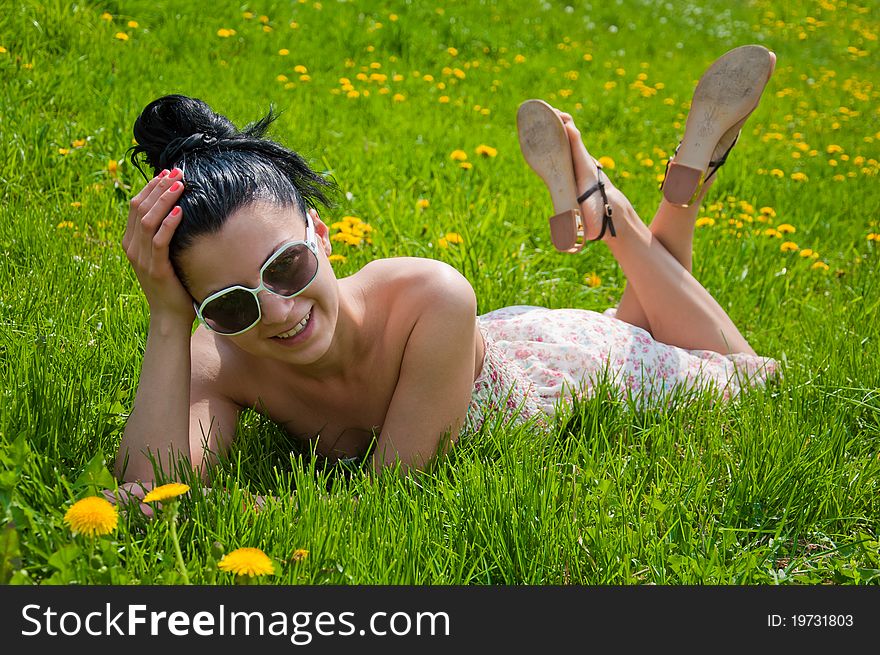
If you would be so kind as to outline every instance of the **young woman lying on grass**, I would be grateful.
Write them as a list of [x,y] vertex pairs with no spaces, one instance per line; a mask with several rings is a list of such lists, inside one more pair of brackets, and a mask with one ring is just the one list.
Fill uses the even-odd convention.
[[693,229],[700,202],[772,73],[776,58],[763,47],[747,46],[728,53],[708,70],[697,87],[683,140],[670,165],[660,206],[649,228],[588,154],[571,117],[539,101],[525,101],[518,114],[519,139],[526,160],[550,187],[556,214],[551,220],[553,243],[559,250],[577,252],[587,239],[604,241],[629,280],[618,307],[603,314],[585,310],[510,306],[478,317],[476,296],[469,282],[449,265],[430,259],[402,257],[372,261],[353,275],[338,280],[328,259],[332,249],[327,224],[316,211],[330,185],[296,154],[262,137],[272,115],[241,131],[198,99],[168,95],[149,104],[135,122],[133,162],[142,152],[156,175],[131,202],[123,246],[149,304],[150,326],[138,389],[117,458],[116,471],[121,480],[150,483],[155,478],[150,453],[165,467],[181,455],[203,471],[233,443],[238,414],[247,407],[261,412],[332,460],[369,457],[374,470],[399,463],[403,471],[422,468],[465,428],[477,429],[485,418],[499,411],[515,420],[546,419],[557,400],[589,391],[598,376],[605,373],[618,389],[646,401],[662,399],[675,389],[713,389],[724,399],[775,374],[776,362],[756,355],[723,309],[691,274]]

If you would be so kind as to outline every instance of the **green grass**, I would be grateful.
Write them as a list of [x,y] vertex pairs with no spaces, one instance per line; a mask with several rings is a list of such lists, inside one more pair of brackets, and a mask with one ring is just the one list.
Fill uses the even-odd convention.
[[[592,153],[614,159],[610,173],[647,221],[658,201],[657,177],[680,136],[694,84],[711,60],[736,44],[763,43],[779,54],[778,70],[711,193],[695,243],[695,274],[723,305],[758,352],[784,362],[783,381],[723,407],[702,399],[673,411],[634,412],[608,401],[584,400],[558,416],[549,439],[528,428],[489,424],[415,480],[328,469],[255,413],[243,416],[238,443],[211,482],[222,493],[195,491],[181,503],[180,534],[190,579],[196,583],[232,582],[215,568],[219,548],[260,547],[276,560],[276,583],[548,584],[879,583],[880,405],[878,254],[878,169],[880,126],[874,69],[880,25],[868,2],[589,2],[567,14],[564,2],[360,2],[251,3],[49,2],[25,0],[0,14],[0,190],[0,442],[2,523],[0,583],[179,583],[164,522],[123,514],[114,534],[96,542],[72,537],[61,519],[71,503],[109,482],[101,461],[114,456],[137,383],[148,321],[147,305],[119,246],[129,198],[143,183],[124,156],[139,109],[163,93],[180,92],[199,97],[240,124],[259,118],[273,104],[283,111],[272,135],[334,175],[344,193],[325,219],[356,214],[374,227],[373,245],[335,248],[348,259],[336,267],[341,278],[376,257],[419,256],[448,260],[473,282],[481,313],[513,303],[601,310],[615,303],[625,282],[607,248],[593,246],[577,257],[554,252],[546,228],[550,196],[519,155],[514,117],[520,101],[539,96],[573,112]],[[240,509],[249,492],[278,497],[259,513]],[[784,223],[796,229],[781,240],[758,232]],[[474,168],[464,171],[448,155],[465,149]],[[460,246],[437,247],[446,232],[464,235]],[[480,143],[498,148],[494,159],[473,153]],[[386,74],[387,82],[357,80],[360,72]],[[341,91],[341,77],[349,78],[360,97]],[[289,561],[297,547],[310,551],[305,561]],[[592,272],[603,280],[595,289],[582,282]],[[799,251],[780,252],[783,240],[796,242]]]

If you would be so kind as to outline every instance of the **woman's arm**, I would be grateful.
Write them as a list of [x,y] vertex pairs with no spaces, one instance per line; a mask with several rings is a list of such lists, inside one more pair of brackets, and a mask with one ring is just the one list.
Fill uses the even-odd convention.
[[417,318],[405,347],[399,379],[373,454],[373,467],[377,470],[400,461],[402,471],[421,469],[449,443],[443,443],[445,436],[455,442],[466,415],[474,383],[476,312],[477,304],[472,286],[458,271],[441,263],[428,277],[408,291],[408,301],[416,304]]
[[193,376],[191,348],[197,345],[190,335],[195,314],[192,298],[177,277],[169,258],[169,243],[183,215],[180,207],[175,205],[183,190],[182,171],[176,169],[158,174],[132,199],[122,246],[144,293],[150,307],[150,325],[141,373],[132,413],[127,423],[116,462],[116,475],[126,481],[151,481],[154,476],[150,453],[168,474],[173,471],[178,459],[183,456],[196,466],[202,465],[206,446],[217,445],[216,434],[224,430],[230,440],[239,409],[212,389],[212,381],[202,373],[210,369],[198,357],[199,367]]

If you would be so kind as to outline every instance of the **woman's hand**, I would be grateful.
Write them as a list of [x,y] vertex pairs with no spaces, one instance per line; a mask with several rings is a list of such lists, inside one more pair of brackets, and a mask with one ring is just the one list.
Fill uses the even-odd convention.
[[122,246],[148,301],[152,319],[159,317],[170,317],[191,324],[195,317],[193,301],[174,271],[169,258],[169,243],[182,218],[182,209],[175,204],[183,191],[182,171],[176,167],[171,172],[163,171],[149,182],[131,201],[126,231],[122,241]]

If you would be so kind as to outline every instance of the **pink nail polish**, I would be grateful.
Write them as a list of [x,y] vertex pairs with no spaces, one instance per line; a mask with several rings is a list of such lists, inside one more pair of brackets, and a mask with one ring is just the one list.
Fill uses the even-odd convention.
[[169,174],[169,172],[167,169],[163,169],[158,175],[157,177],[160,178],[162,178]]
[[173,216],[175,217],[177,216],[181,213],[181,209],[179,206],[175,206],[170,213],[172,217]]
[[169,191],[174,192],[178,191],[182,186],[182,184],[178,181],[173,183],[169,189]]

